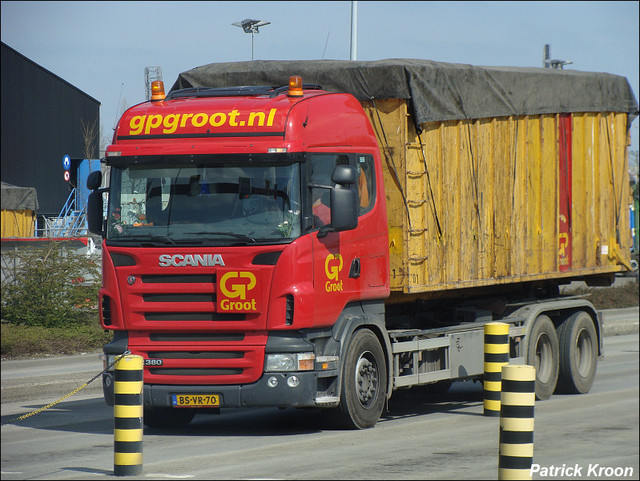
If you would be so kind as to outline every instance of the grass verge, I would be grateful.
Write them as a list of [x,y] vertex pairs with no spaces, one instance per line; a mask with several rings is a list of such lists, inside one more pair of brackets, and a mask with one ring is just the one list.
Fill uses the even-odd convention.
[[104,332],[97,323],[83,324],[67,327],[21,326],[3,322],[1,326],[1,354],[2,360],[21,359],[50,356],[77,354],[84,352],[101,351],[103,345],[109,342],[112,338],[112,332]]
[[591,301],[598,310],[619,308],[634,307],[639,305],[639,283],[630,278],[617,287],[610,287],[606,288],[602,287],[580,287],[571,293],[580,295],[584,293],[588,295],[587,299]]

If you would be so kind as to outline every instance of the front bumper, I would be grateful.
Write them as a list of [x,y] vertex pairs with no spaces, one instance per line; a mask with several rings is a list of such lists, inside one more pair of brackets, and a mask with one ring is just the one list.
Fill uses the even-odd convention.
[[[245,385],[218,385],[214,386],[206,385],[144,385],[144,406],[150,408],[172,407],[172,394],[219,394],[221,399],[221,407],[312,407],[325,406],[337,403],[337,400],[323,392],[318,392],[318,372],[264,373],[257,382]],[[103,389],[105,400],[109,405],[113,405],[113,373],[103,373]],[[294,376],[298,379],[296,387],[289,386],[288,380]]]

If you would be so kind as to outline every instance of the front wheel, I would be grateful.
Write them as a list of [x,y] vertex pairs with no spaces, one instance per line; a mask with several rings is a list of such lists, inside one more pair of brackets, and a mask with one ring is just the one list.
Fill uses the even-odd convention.
[[341,427],[363,429],[373,427],[381,416],[385,403],[387,391],[387,371],[385,357],[380,342],[374,333],[366,328],[356,332],[351,340],[344,360],[342,390],[340,398],[340,404],[334,411],[334,418]]
[[535,320],[529,336],[527,355],[527,363],[535,367],[536,372],[535,391],[536,398],[542,400],[548,399],[553,393],[557,384],[559,368],[559,345],[558,336],[553,323],[549,317],[545,315],[540,315]]
[[596,331],[593,320],[587,312],[579,311],[567,319],[559,326],[558,333],[560,348],[560,363],[558,387],[558,392],[571,393],[587,393],[590,389],[594,380],[597,366],[598,344]]

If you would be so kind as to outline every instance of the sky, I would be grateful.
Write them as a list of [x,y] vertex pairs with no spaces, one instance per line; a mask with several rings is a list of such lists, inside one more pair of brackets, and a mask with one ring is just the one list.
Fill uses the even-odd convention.
[[[101,137],[104,144],[109,142],[118,118],[126,108],[145,100],[144,68],[148,66],[160,66],[167,92],[181,72],[209,63],[252,60],[252,37],[231,24],[247,18],[268,22],[254,38],[253,58],[261,60],[349,59],[352,1],[233,1],[191,2],[187,1],[123,2],[79,1],[2,1],[0,39],[21,54],[75,86],[100,102]],[[637,99],[639,95],[639,1],[496,2],[359,1],[357,5],[357,28],[356,59],[416,58],[481,66],[543,67],[544,44],[550,44],[551,58],[572,61],[565,69],[604,72],[627,77]],[[631,151],[638,151],[638,122],[636,118],[631,128]]]

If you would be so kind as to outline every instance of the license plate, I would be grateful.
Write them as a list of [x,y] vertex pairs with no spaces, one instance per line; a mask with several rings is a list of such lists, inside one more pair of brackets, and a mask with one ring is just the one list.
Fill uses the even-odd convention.
[[220,396],[216,394],[212,395],[194,394],[180,394],[176,395],[172,395],[172,403],[174,407],[220,407]]

